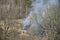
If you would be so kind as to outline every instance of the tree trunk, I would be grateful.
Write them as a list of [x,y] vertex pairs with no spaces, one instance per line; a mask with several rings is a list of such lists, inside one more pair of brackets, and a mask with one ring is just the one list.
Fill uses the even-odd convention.
[[28,12],[28,7],[26,5],[26,14],[25,12],[26,16],[27,18]]

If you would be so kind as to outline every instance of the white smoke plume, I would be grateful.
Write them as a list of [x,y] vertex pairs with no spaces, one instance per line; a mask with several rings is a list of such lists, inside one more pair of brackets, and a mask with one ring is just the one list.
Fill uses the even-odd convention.
[[[51,16],[53,16],[54,12],[56,14],[58,11],[57,7],[58,8],[60,4],[59,0],[32,0],[32,4],[31,5],[32,7],[30,12],[26,19],[24,19],[24,21],[22,23],[23,28],[29,32],[30,32],[37,35],[42,35],[44,33],[45,29],[44,28],[46,27],[42,25],[46,25],[44,23],[45,19],[47,22],[45,23],[48,24],[49,23],[50,25],[49,20],[50,22],[50,18],[47,18],[50,16],[52,18]],[[43,27],[44,30],[42,32],[41,31]],[[47,29],[49,29],[48,27]],[[51,14],[52,14],[53,15],[51,15]],[[47,21],[47,20],[48,20],[49,21]]]

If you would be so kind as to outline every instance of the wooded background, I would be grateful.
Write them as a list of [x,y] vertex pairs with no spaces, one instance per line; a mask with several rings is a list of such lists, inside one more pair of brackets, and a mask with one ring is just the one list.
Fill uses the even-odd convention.
[[[0,40],[39,40],[38,37],[34,36],[30,34],[25,30],[23,30],[22,26],[21,28],[21,23],[25,17],[29,14],[30,9],[32,6],[31,7],[32,1],[30,0],[0,0]],[[57,30],[56,29],[57,32],[57,37],[56,35],[55,40],[60,40],[59,36],[60,38],[60,21],[59,19],[58,21],[59,17],[57,17],[57,22],[55,21],[52,19],[54,22],[55,23],[56,22],[57,26],[56,24],[57,28],[56,26]],[[45,38],[41,40],[46,40],[48,38]],[[51,19],[53,17],[55,20],[55,17],[52,16]],[[60,14],[57,15],[60,16]],[[44,22],[46,21],[47,22],[45,19]],[[51,13],[51,15],[52,15],[52,14]],[[51,20],[51,22],[52,22],[52,21]],[[46,25],[47,25],[47,24],[46,23]],[[53,25],[53,24],[52,23],[52,25]]]

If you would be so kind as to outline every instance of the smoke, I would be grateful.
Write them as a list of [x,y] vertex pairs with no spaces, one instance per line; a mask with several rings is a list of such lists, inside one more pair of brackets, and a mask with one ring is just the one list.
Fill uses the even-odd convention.
[[[50,21],[52,20],[50,18],[52,18],[54,16],[55,17],[55,15],[58,9],[57,9],[59,5],[59,0],[32,0],[32,4],[31,5],[32,7],[30,12],[26,19],[24,19],[24,21],[22,22],[22,25],[24,29],[27,30],[28,32],[31,32],[33,35],[42,35],[42,34],[45,34],[45,32],[46,30],[49,29],[49,27],[48,26],[50,26]],[[49,33],[50,33],[50,30],[49,30]],[[45,24],[47,24],[47,26]],[[42,31],[43,28],[43,31]],[[49,17],[50,16],[50,18]],[[45,23],[44,22],[45,22]],[[54,23],[53,23],[54,24]],[[46,27],[46,28],[45,28]],[[51,29],[51,28],[50,28]],[[48,32],[48,31],[47,32]]]
[[[35,24],[33,23],[38,22],[40,24],[43,20],[43,18],[45,18],[46,16],[46,12],[43,10],[47,9],[48,9],[53,6],[56,7],[58,4],[58,0],[32,0],[32,5],[30,6],[32,6],[31,10],[32,9],[26,19],[25,18],[22,24],[24,29],[27,25],[27,30],[29,25],[30,28],[30,25]],[[42,19],[41,17],[42,17],[43,17]],[[48,10],[46,10],[46,11],[47,11]],[[38,21],[38,19],[39,19],[39,20]]]

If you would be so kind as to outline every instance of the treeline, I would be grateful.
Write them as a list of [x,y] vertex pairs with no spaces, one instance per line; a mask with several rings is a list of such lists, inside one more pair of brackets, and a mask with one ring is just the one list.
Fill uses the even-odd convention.
[[32,2],[30,1],[32,0],[0,0],[0,20],[3,19],[20,19],[26,17],[27,13],[28,15],[29,9],[29,8]]

